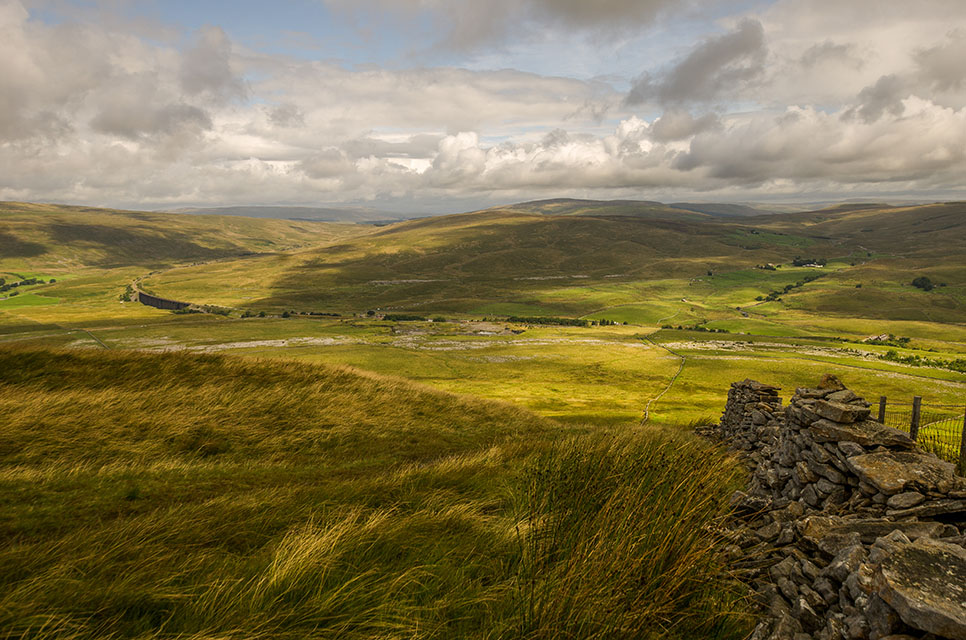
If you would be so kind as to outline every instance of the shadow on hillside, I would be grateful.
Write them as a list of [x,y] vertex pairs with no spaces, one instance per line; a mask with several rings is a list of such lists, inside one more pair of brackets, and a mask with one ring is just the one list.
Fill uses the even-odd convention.
[[206,247],[193,240],[190,234],[168,230],[160,232],[152,229],[143,231],[99,225],[60,222],[51,224],[46,228],[53,242],[79,247],[102,248],[105,252],[103,259],[91,261],[91,266],[108,268],[133,264],[144,265],[185,260],[203,260],[219,258],[243,252],[243,248],[233,244],[228,244],[221,248]]
[[[688,276],[703,272],[716,256],[732,254],[735,248],[726,247],[716,223],[595,217],[517,218],[481,221],[472,214],[406,222],[352,242],[319,250],[315,257],[283,273],[271,286],[272,295],[254,304],[297,308],[334,306],[357,309],[460,300],[474,308],[484,301],[506,298],[509,293],[524,301],[528,293],[552,287],[579,286],[603,281],[604,277],[630,273],[655,278]],[[753,265],[757,252],[748,251],[746,258]]]
[[22,240],[11,234],[0,231],[0,258],[26,258],[39,256],[46,252],[46,247],[41,244]]

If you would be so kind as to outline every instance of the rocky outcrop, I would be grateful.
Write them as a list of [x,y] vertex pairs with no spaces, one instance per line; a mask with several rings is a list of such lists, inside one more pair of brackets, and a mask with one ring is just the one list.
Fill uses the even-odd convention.
[[732,385],[722,422],[711,432],[755,466],[747,490],[732,497],[733,520],[723,535],[723,543],[737,574],[755,590],[764,615],[753,639],[880,639],[889,637],[966,639],[966,479],[955,475],[954,466],[918,449],[906,434],[869,419],[869,404],[829,376],[816,388],[798,388],[782,416],[776,388],[749,380]]

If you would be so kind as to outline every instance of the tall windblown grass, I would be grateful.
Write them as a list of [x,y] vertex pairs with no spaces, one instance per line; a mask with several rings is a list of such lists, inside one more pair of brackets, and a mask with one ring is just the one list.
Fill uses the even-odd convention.
[[745,624],[726,577],[721,577],[709,529],[735,476],[734,465],[690,438],[661,432],[562,438],[562,427],[522,410],[344,369],[195,355],[0,349],[0,638],[545,638],[742,637]]
[[736,470],[709,454],[703,445],[691,439],[655,433],[644,436],[571,439],[538,456],[527,473],[527,517],[521,537],[524,551],[519,580],[522,593],[521,637],[543,638],[724,637],[741,628],[739,595],[725,580],[710,527],[721,514],[725,487],[738,481]]

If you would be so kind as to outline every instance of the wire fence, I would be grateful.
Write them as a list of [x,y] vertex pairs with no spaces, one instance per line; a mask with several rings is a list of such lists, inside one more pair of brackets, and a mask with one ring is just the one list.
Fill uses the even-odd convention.
[[[960,474],[966,473],[966,432],[966,404],[943,404],[923,403],[918,396],[910,403],[889,402],[886,397],[881,397],[878,408],[878,420],[884,424],[909,433],[921,448],[934,453],[941,458],[957,465]],[[873,405],[873,417],[877,408]]]

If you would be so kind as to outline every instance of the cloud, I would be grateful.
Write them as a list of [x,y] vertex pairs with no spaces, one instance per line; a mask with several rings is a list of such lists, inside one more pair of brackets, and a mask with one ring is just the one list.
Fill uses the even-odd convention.
[[[436,211],[480,202],[554,196],[684,198],[689,194],[722,194],[747,200],[759,194],[915,190],[931,193],[961,192],[966,165],[966,78],[960,61],[966,56],[966,35],[940,13],[963,5],[925,0],[921,13],[897,3],[816,1],[821,16],[795,2],[780,2],[760,12],[722,16],[712,35],[690,33],[669,63],[657,62],[627,91],[629,78],[616,73],[591,80],[511,69],[475,70],[446,66],[404,68],[289,57],[243,47],[215,26],[169,38],[147,37],[116,24],[66,20],[48,25],[13,2],[0,0],[0,199],[50,200],[134,207],[243,203],[408,202]],[[629,28],[648,34],[678,7],[666,2],[607,2],[596,5],[567,0],[530,0],[519,5],[498,1],[471,10],[493,13],[493,20],[465,38],[499,39],[503,34],[544,24],[551,40],[560,33]],[[441,17],[469,0],[398,0],[415,13],[427,7]]]
[[560,28],[571,31],[610,32],[626,32],[652,23],[664,14],[684,12],[699,6],[707,7],[722,4],[722,0],[599,0],[590,3],[585,0],[489,0],[485,2],[473,0],[322,0],[330,7],[345,13],[375,12],[408,18],[413,23],[429,20],[433,25],[433,35],[438,36],[437,45],[459,50],[477,48],[483,45],[504,42],[511,38],[544,31],[548,28]]
[[196,43],[182,55],[180,67],[180,80],[183,91],[190,96],[203,95],[217,102],[222,102],[237,98],[245,98],[248,93],[245,83],[232,69],[232,45],[224,31],[220,27],[206,26],[200,30]]
[[962,90],[966,84],[966,34],[966,30],[957,30],[948,34],[947,41],[937,46],[922,48],[915,52],[914,57],[918,70],[918,77],[939,91]]
[[966,108],[955,111],[918,98],[902,100],[900,113],[871,120],[841,117],[842,113],[827,113],[810,108],[791,107],[778,117],[756,117],[735,121],[719,134],[707,133],[697,136],[676,164],[677,168],[707,177],[709,186],[716,181],[761,184],[771,181],[786,180],[803,185],[817,180],[840,185],[922,181],[929,184],[945,183],[952,187],[955,174],[966,169]]
[[910,94],[911,87],[907,79],[891,74],[882,77],[873,85],[863,88],[858,95],[860,106],[846,113],[850,116],[858,116],[866,122],[873,122],[879,119],[885,114],[898,115],[903,111],[902,100]]
[[799,61],[802,66],[811,68],[816,66],[828,64],[837,65],[849,65],[861,67],[863,61],[857,56],[855,45],[850,43],[837,43],[827,40],[810,47],[802,54]]
[[689,138],[699,133],[709,130],[719,128],[721,124],[719,118],[716,114],[706,114],[698,118],[693,117],[689,112],[677,109],[673,109],[666,112],[654,122],[651,128],[651,137],[655,140],[661,142],[667,142]]
[[920,48],[912,53],[914,65],[909,71],[881,76],[874,84],[864,87],[857,96],[857,106],[848,112],[848,117],[859,117],[870,123],[886,114],[898,115],[903,109],[903,100],[911,96],[930,96],[938,103],[956,107],[966,105],[966,69],[961,62],[966,59],[966,31],[953,31],[947,35],[946,41],[932,47]]
[[726,95],[737,94],[751,82],[761,77],[764,72],[767,50],[763,26],[758,20],[745,19],[731,32],[705,40],[663,74],[656,78],[647,72],[639,77],[632,87],[626,99],[627,104],[632,105],[653,101],[663,104],[678,104],[693,101],[711,101]]
[[285,103],[268,108],[268,119],[272,126],[287,128],[303,127],[305,124],[304,112],[297,106],[290,103]]

